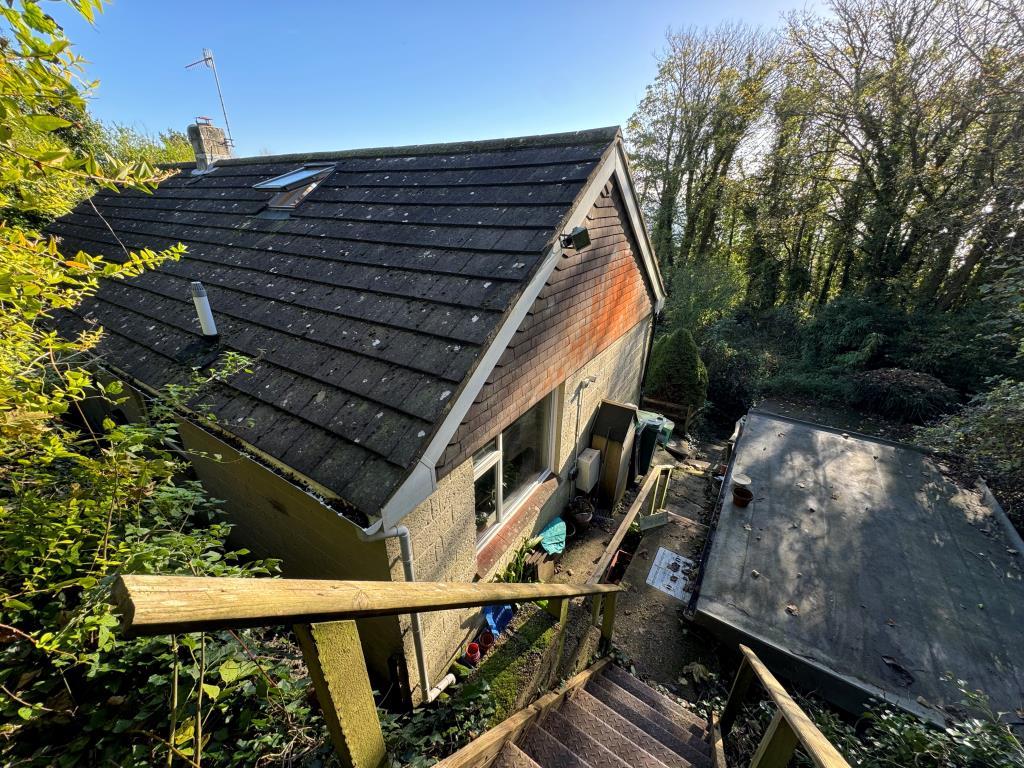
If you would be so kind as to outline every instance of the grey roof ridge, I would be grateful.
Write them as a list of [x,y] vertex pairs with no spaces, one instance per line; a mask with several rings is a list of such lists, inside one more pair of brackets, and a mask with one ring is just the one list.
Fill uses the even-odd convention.
[[[373,147],[321,152],[312,152],[230,158],[216,161],[215,166],[242,165],[256,163],[265,163],[339,160],[348,158],[443,154],[465,152],[469,150],[486,151],[580,144],[591,144],[610,143],[622,133],[618,125],[578,131],[484,140],[385,147]],[[161,164],[157,167],[165,169],[195,167],[195,161]]]

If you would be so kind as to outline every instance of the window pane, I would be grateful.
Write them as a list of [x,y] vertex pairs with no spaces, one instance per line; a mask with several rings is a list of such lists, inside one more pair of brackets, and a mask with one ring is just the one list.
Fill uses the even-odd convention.
[[325,175],[332,168],[323,166],[315,166],[313,167],[305,167],[291,171],[282,175],[254,184],[253,187],[257,189],[286,189],[303,181],[321,175]]
[[497,449],[496,443],[496,439],[493,439],[480,449],[473,455],[472,459],[474,466],[478,466],[484,463]]
[[498,467],[497,464],[478,478],[475,482],[475,502],[477,531],[482,532],[496,522],[497,504],[496,492],[497,488],[496,482]]
[[503,497],[506,504],[521,490],[535,479],[546,466],[546,448],[548,440],[548,406],[549,398],[545,398],[517,420],[502,433],[503,453]]

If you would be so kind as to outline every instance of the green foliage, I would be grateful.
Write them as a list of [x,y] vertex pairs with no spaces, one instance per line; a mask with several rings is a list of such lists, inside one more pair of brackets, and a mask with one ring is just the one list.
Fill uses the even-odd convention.
[[803,368],[843,373],[884,368],[904,368],[935,376],[948,386],[963,392],[976,391],[989,377],[1018,369],[1020,364],[1013,359],[1016,351],[1008,333],[985,339],[979,337],[986,319],[981,307],[973,307],[954,313],[945,313],[928,310],[906,311],[863,298],[847,297],[832,302],[814,315],[798,333],[803,342]]
[[670,272],[671,282],[669,297],[665,309],[669,327],[688,329],[694,333],[727,315],[739,302],[742,296],[743,286],[742,274],[736,261],[725,257],[709,257],[710,264],[691,261],[676,265]]
[[917,430],[917,438],[926,444],[943,451],[963,456],[985,475],[999,474],[1021,476],[1024,472],[1024,381],[1002,379],[994,383],[992,389],[973,398],[965,407],[934,425]]
[[[61,254],[58,242],[23,228],[26,220],[53,213],[61,194],[91,186],[147,191],[162,179],[142,153],[122,160],[96,154],[77,81],[81,65],[58,26],[34,1],[0,5],[5,39],[0,51],[0,185],[11,223],[0,227],[0,654],[0,763],[24,765],[149,765],[162,762],[250,765],[271,759],[288,760],[323,750],[323,723],[309,705],[308,680],[290,643],[272,634],[249,632],[124,640],[108,599],[111,582],[121,573],[176,573],[217,576],[268,576],[277,565],[225,548],[229,528],[201,487],[188,478],[188,463],[173,450],[178,443],[171,407],[203,385],[244,367],[244,361],[228,355],[219,369],[169,390],[169,402],[153,401],[150,424],[89,423],[85,400],[113,408],[123,397],[119,383],[99,379],[88,364],[103,331],[97,328],[66,340],[49,329],[55,314],[73,309],[105,280],[123,279],[182,255],[184,247],[118,253],[115,261],[83,253]],[[69,3],[89,19],[100,6],[95,0]]]
[[928,374],[896,368],[888,368],[863,372],[853,376],[851,404],[865,411],[879,414],[895,420],[921,424],[953,409],[957,402],[956,393],[936,378]]
[[524,542],[515,552],[509,563],[503,571],[494,576],[493,581],[501,583],[521,583],[526,581],[526,563],[529,556],[540,541],[540,537],[534,537]]
[[689,413],[695,414],[703,408],[708,390],[708,372],[700,356],[699,351],[691,333],[685,329],[678,329],[657,339],[653,347],[646,389],[650,396],[667,400],[680,406]]
[[424,768],[457,750],[486,730],[495,712],[489,686],[485,680],[466,684],[452,691],[444,693],[434,702],[406,714],[396,715],[380,709],[379,714],[388,752],[395,765],[404,768]]
[[722,425],[730,425],[743,414],[763,395],[772,379],[794,359],[799,344],[796,317],[784,310],[753,314],[742,310],[706,329],[702,336],[700,354],[706,365],[709,381],[708,394],[711,407],[709,414],[711,420]]
[[[989,706],[984,694],[968,689],[963,681],[956,681],[970,715],[941,730],[907,713],[880,702],[853,724],[843,719],[833,710],[816,700],[799,697],[798,702],[830,742],[840,751],[850,764],[862,768],[890,768],[906,766],[921,768],[1024,768],[1024,747],[1012,730]],[[746,764],[752,756],[774,712],[774,707],[765,700],[743,709],[735,727],[726,741],[731,764]],[[799,747],[792,764],[798,768],[812,768],[814,764]]]

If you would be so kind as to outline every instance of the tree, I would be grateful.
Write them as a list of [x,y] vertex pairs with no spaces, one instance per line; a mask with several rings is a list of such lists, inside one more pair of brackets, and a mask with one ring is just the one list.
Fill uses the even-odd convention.
[[[61,253],[59,243],[28,228],[25,221],[45,210],[40,193],[79,196],[92,186],[149,190],[162,179],[142,151],[97,154],[87,128],[83,95],[74,87],[82,66],[57,24],[32,0],[0,6],[7,37],[0,49],[0,171],[7,209],[21,215],[0,226],[0,659],[1,762],[22,765],[88,764],[147,765],[162,762],[255,763],[262,754],[316,748],[321,729],[306,700],[306,679],[266,653],[260,635],[227,633],[125,641],[114,632],[118,621],[107,599],[111,581],[119,572],[168,572],[235,576],[269,574],[276,566],[224,548],[229,528],[197,482],[184,479],[185,462],[170,449],[176,434],[171,408],[194,388],[169,389],[167,401],[153,400],[151,424],[123,425],[86,419],[87,400],[118,401],[120,384],[98,376],[89,362],[103,329],[63,338],[50,328],[55,315],[72,310],[104,280],[123,279],[182,255],[184,247],[100,255]],[[69,4],[89,19],[101,8],[98,0],[76,0]],[[206,381],[237,370],[245,362],[229,357]],[[139,149],[135,136],[114,131],[114,144]]]
[[684,432],[688,431],[694,418],[704,406],[708,387],[708,374],[691,333],[685,329],[679,329],[658,339],[653,348],[646,394],[659,398],[663,398],[680,407],[687,416],[686,424],[680,425]]
[[642,202],[652,226],[652,242],[663,269],[705,255],[717,240],[720,208],[726,196],[727,182],[741,144],[752,135],[768,100],[770,79],[776,64],[774,37],[736,23],[708,31],[689,29],[670,34],[659,64],[657,77],[631,118],[627,130]]

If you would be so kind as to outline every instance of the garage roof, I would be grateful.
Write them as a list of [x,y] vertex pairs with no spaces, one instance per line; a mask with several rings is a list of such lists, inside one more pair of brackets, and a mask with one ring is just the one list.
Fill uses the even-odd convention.
[[760,412],[746,415],[726,482],[739,471],[750,477],[754,500],[744,509],[724,499],[696,605],[698,617],[726,634],[774,655],[782,669],[815,685],[821,694],[853,709],[874,695],[935,721],[958,708],[962,695],[945,676],[950,674],[985,692],[996,710],[1009,713],[1009,720],[1020,725],[1024,696],[1024,667],[1021,663],[1021,629],[1024,624],[1024,553],[1003,512],[987,503],[982,494],[951,482],[928,454],[916,448]]

